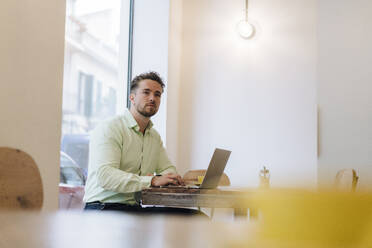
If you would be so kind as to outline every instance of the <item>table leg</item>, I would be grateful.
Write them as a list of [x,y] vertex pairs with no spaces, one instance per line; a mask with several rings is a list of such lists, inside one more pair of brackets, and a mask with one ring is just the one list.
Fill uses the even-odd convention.
[[234,208],[234,218],[247,217],[247,209],[245,208]]
[[258,217],[258,210],[253,208],[250,208],[249,211],[249,220],[256,220]]

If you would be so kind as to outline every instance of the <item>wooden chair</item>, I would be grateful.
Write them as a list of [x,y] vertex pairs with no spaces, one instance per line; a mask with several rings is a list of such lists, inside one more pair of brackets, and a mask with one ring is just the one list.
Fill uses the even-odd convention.
[[[185,180],[186,184],[197,184],[198,182],[198,176],[205,176],[206,172],[206,170],[190,170],[186,172],[183,178]],[[221,186],[230,186],[230,181],[228,177],[224,172],[223,175],[222,175],[218,185]]]
[[[194,184],[194,185],[198,183],[198,176],[205,176],[207,170],[203,169],[205,170],[190,170],[186,172],[183,178],[186,184]],[[228,177],[225,173],[223,173],[220,179],[218,186],[229,186],[231,185],[230,181]],[[214,214],[214,208],[211,208],[210,214],[210,218],[212,219]],[[199,211],[201,211],[200,207],[198,207]]]
[[20,150],[6,147],[0,147],[0,210],[40,210],[43,202],[43,191],[41,177],[37,165],[30,155]]
[[356,171],[353,169],[344,169],[337,172],[335,182],[335,187],[337,190],[352,191],[354,192],[356,189],[357,183],[359,178],[357,175]]

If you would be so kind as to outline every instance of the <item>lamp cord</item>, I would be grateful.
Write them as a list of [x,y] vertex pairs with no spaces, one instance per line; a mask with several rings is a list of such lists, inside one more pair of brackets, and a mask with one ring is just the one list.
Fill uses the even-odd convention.
[[245,21],[248,22],[248,0],[245,0],[245,8],[246,6],[245,11]]

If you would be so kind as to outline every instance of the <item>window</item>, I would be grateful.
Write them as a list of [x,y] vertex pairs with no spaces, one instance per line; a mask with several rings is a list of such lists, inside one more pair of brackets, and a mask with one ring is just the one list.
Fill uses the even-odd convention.
[[[89,156],[89,133],[101,121],[119,114],[124,110],[127,103],[127,83],[133,76],[143,72],[153,70],[159,72],[165,81],[167,76],[168,43],[169,1],[133,0],[66,0],[65,59],[64,74],[61,155],[61,183],[70,184],[78,184],[78,175],[87,175]],[[158,114],[152,119],[157,129],[165,142],[166,126],[166,93],[162,98],[162,103]],[[66,156],[70,159],[62,159]],[[85,182],[85,178],[79,181]]]
[[[62,131],[61,154],[61,183],[67,183],[74,180],[65,180],[71,178],[74,172],[78,170],[86,176],[88,167],[89,145],[89,133],[100,121],[116,115],[126,107],[126,80],[127,57],[125,53],[128,48],[129,16],[129,1],[123,0],[67,0],[66,5],[65,59],[64,73]],[[70,160],[64,159],[66,156]]]

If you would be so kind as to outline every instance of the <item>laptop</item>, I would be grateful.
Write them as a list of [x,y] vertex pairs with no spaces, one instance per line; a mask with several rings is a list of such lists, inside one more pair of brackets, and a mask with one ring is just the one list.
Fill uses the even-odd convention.
[[191,187],[190,185],[184,186],[162,186],[160,187],[173,188],[171,187],[180,188],[190,188],[209,189],[213,189],[217,188],[218,184],[223,173],[229,158],[231,151],[222,149],[216,148],[210,161],[209,165],[202,183],[200,186],[192,185]]

